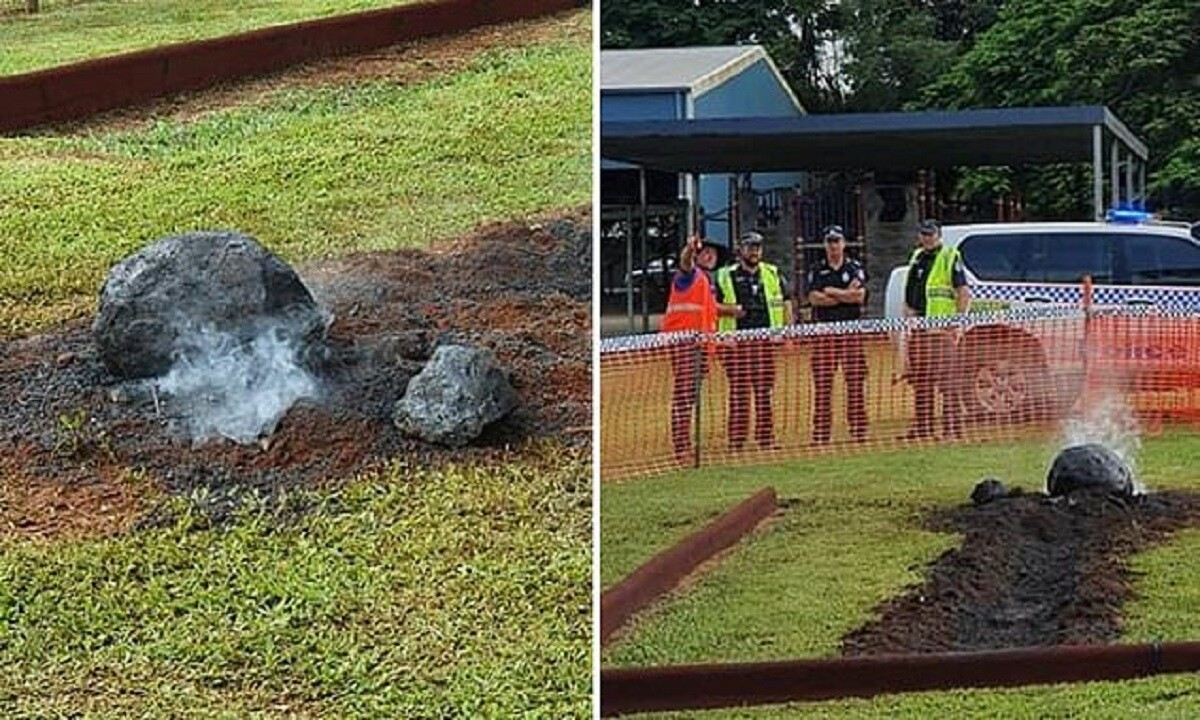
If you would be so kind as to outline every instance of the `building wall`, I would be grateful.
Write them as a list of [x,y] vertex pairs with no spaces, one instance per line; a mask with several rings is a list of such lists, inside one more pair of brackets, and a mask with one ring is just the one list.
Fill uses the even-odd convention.
[[[600,113],[602,121],[627,121],[684,119],[686,115],[687,101],[686,94],[682,92],[646,92],[636,93],[602,92],[600,98]],[[601,170],[635,168],[636,166],[626,163],[608,160],[601,157]]]
[[600,109],[602,121],[676,120],[686,118],[686,95],[682,92],[645,92],[631,93],[605,92],[600,95]]
[[[759,59],[718,85],[694,97],[684,92],[601,92],[600,109],[602,121],[620,121],[749,117],[791,117],[803,114],[765,59]],[[709,238],[729,246],[729,212],[731,174],[712,174],[699,176],[697,183],[697,202],[707,215],[718,215],[720,219],[706,221],[701,231]],[[788,188],[804,184],[807,175],[800,173],[763,173],[754,175],[752,179],[754,189],[760,191],[777,188]],[[634,167],[629,165],[601,158],[602,170]],[[750,222],[744,216],[752,211],[748,205],[743,211],[742,229],[749,229]],[[679,197],[685,196],[686,184],[681,176]]]
[[791,117],[803,114],[794,103],[791,97],[779,83],[778,79],[765,60],[759,60],[718,86],[697,96],[694,101],[696,118],[775,117]]
[[[765,59],[760,59],[727,81],[694,99],[694,118],[707,119],[743,117],[793,117],[803,114],[783,87]],[[699,184],[699,202],[708,214],[723,210],[728,205],[730,175],[700,175]],[[804,173],[762,173],[752,176],[753,187],[757,190],[791,187],[804,182]],[[729,244],[729,224],[725,222],[708,222],[704,229],[707,237]]]
[[868,289],[867,313],[869,317],[882,317],[887,283],[893,268],[908,263],[916,243],[918,225],[920,220],[916,184],[903,185],[905,208],[903,219],[888,221],[880,220],[884,204],[874,183],[868,182],[863,185],[863,201],[865,206],[866,226]]

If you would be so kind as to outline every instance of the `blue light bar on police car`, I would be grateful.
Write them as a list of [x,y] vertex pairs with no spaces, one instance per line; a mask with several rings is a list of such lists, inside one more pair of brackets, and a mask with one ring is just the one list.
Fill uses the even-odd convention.
[[1106,222],[1118,223],[1135,224],[1145,222],[1153,219],[1153,214],[1144,210],[1125,207],[1107,209],[1106,216]]

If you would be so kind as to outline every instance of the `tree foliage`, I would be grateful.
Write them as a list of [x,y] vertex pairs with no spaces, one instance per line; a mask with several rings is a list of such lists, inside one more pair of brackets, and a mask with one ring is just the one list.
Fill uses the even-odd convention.
[[[1150,146],[1149,181],[1152,203],[1192,217],[1200,215],[1200,81],[1200,0],[1065,0],[1051,4],[1034,0],[1017,0],[1004,5],[995,24],[943,76],[926,87],[915,106],[937,108],[1004,107],[1099,104],[1107,106]],[[1020,173],[1016,185],[1024,185],[1034,213],[1051,216],[1080,213],[1080,198],[1087,198],[1088,173],[1076,169],[1057,167]]]
[[851,89],[845,100],[845,109],[851,111],[879,111],[896,110],[918,99],[922,88],[938,79],[973,42],[976,36],[994,22],[1000,0],[955,0],[947,3],[917,0],[847,0],[839,5],[843,18],[841,40],[845,48],[843,80]]

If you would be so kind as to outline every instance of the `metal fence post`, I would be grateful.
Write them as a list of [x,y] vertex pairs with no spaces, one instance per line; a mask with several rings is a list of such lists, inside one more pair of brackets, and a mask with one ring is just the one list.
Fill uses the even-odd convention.
[[693,468],[699,468],[701,461],[701,440],[702,434],[701,430],[703,378],[706,370],[705,345],[704,336],[700,335],[694,347],[693,366],[695,370],[694,393],[695,401],[693,411]]
[[1094,330],[1093,323],[1093,310],[1094,290],[1093,279],[1091,275],[1083,275],[1082,280],[1082,287],[1081,304],[1084,312],[1083,343],[1083,355],[1082,359],[1084,379],[1083,383],[1081,409],[1084,419],[1090,415],[1093,390],[1092,386],[1095,380],[1092,374],[1094,363],[1091,357]]

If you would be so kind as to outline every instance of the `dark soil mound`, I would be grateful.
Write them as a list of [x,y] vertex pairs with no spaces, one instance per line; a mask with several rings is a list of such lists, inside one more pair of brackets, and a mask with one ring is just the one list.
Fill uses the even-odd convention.
[[[415,464],[500,457],[529,438],[556,437],[575,444],[590,440],[590,215],[585,209],[541,223],[496,223],[433,253],[413,250],[362,254],[297,268],[316,298],[334,313],[330,348],[318,369],[326,391],[322,402],[293,406],[266,441],[249,447],[218,439],[194,448],[181,429],[168,399],[131,391],[106,371],[92,342],[87,319],[37,337],[0,341],[0,515],[6,533],[25,525],[52,537],[56,523],[34,499],[69,490],[73,513],[103,513],[87,506],[90,497],[112,509],[114,487],[121,498],[143,494],[147,484],[169,492],[230,496],[249,490],[270,494],[284,488],[309,488],[339,480],[400,455]],[[510,417],[488,428],[474,446],[454,451],[401,437],[391,420],[393,406],[431,348],[444,341],[489,348],[510,371],[521,403]],[[111,519],[95,527],[124,527]],[[74,533],[79,523],[60,523]],[[121,502],[129,513],[136,503]]]
[[931,567],[925,584],[881,605],[879,619],[843,637],[843,652],[848,655],[984,650],[1030,646],[1111,642],[1121,634],[1121,605],[1131,595],[1130,573],[1122,558],[1163,540],[1169,533],[1200,520],[1200,495],[1169,493],[1123,497],[1094,492],[1077,492],[1068,497],[1052,499],[1040,494],[1016,495],[983,505],[938,512],[928,522],[933,530],[964,533],[962,547],[944,553]]

